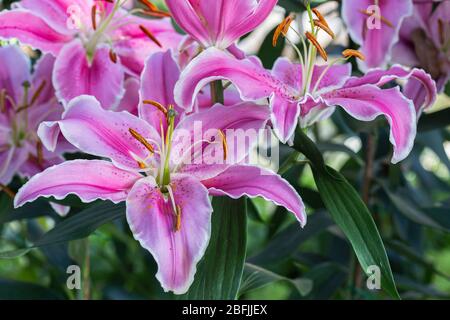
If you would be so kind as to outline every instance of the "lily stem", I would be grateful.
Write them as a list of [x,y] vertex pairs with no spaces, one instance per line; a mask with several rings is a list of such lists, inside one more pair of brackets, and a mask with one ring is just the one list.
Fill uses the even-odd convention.
[[223,80],[214,80],[216,81],[212,82],[210,86],[211,90],[211,97],[212,103],[217,103],[224,104],[224,87],[222,81]]

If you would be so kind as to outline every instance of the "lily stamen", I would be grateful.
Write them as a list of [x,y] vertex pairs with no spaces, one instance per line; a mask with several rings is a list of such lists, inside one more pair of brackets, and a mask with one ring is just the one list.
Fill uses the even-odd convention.
[[223,160],[225,161],[227,160],[228,152],[228,146],[226,136],[223,131],[219,129],[218,132],[222,142],[223,154]]
[[131,128],[129,128],[129,131],[132,136],[139,142],[149,151],[153,154],[154,153],[154,149],[152,145],[141,135],[138,132]]
[[317,8],[313,8],[312,11],[317,18],[318,18],[320,23],[325,26],[329,29],[331,29],[325,18],[320,12]]
[[16,195],[16,193],[10,189],[10,188],[2,184],[0,184],[0,190],[6,193],[10,198],[14,199]]
[[326,61],[328,61],[328,57],[326,52],[320,44],[316,38],[312,33],[307,31],[305,34],[306,38],[311,42],[311,44],[315,46],[322,58]]
[[46,85],[46,80],[44,79],[39,86],[33,95],[30,102],[30,106],[32,106],[37,100],[40,96],[43,90]]
[[313,20],[315,26],[326,32],[332,39],[335,39],[335,35],[334,33],[329,26],[324,24],[319,20],[315,19],[316,20]]
[[272,41],[272,45],[275,47],[276,47],[278,40],[279,37],[282,33],[285,37],[294,19],[294,17],[290,15],[284,19],[278,26],[275,31],[274,34]]
[[43,166],[44,162],[43,149],[43,145],[41,141],[39,139],[36,144],[36,147],[37,161],[40,166]]
[[161,48],[162,48],[162,45],[156,37],[146,28],[142,25],[139,25],[140,30],[150,39],[158,46]]
[[163,105],[155,101],[151,100],[144,100],[143,103],[149,105],[151,105],[155,107],[160,111],[167,117],[168,111]]
[[97,12],[97,6],[95,5],[93,5],[91,9],[91,21],[93,30],[95,31],[97,28],[96,16]]
[[6,89],[2,89],[0,92],[0,112],[4,113],[5,111],[6,113]]
[[175,228],[175,232],[180,231],[181,229],[181,215],[182,211],[180,206],[178,205],[176,205],[176,213]]
[[359,59],[363,61],[365,60],[365,56],[360,51],[351,49],[347,49],[342,52],[342,55],[346,58],[354,57]]
[[117,55],[111,48],[109,52],[109,57],[111,61],[115,64],[117,63]]
[[394,24],[391,22],[386,18],[380,15],[378,15],[372,12],[365,10],[360,9],[359,12],[369,17],[374,17],[377,19],[378,19],[386,25],[391,28],[394,28]]
[[171,17],[171,14],[167,12],[161,10],[155,5],[149,1],[147,0],[139,0],[139,2],[140,2],[147,7],[148,11],[143,11],[143,13],[151,16],[160,17]]

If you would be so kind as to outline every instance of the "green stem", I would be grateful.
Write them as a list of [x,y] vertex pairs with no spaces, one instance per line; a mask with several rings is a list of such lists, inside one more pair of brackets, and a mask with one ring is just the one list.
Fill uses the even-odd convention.
[[211,102],[213,103],[217,103],[224,104],[224,89],[223,84],[221,80],[217,80],[213,82],[212,82],[210,86],[211,88]]

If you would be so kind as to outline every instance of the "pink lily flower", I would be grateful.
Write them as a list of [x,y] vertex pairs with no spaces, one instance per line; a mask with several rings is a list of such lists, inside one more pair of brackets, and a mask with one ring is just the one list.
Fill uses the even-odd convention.
[[[174,98],[174,90],[181,73],[180,68],[171,50],[164,53],[162,52],[155,53],[148,58],[141,76],[140,83],[139,95],[137,98],[138,103],[134,104],[138,107],[139,115],[159,131],[160,127],[161,115],[160,111],[155,108],[149,108],[145,102],[156,101],[165,106],[172,105],[180,116],[184,116],[186,112],[186,108],[182,105],[177,104]],[[208,109],[212,106],[211,91],[208,87],[200,92],[194,104],[193,108],[195,112]],[[237,104],[242,101],[234,88],[229,88],[224,93],[224,105],[229,106]],[[163,130],[167,126],[163,120]]]
[[[392,52],[392,60],[397,63],[412,67],[422,67],[436,80],[438,92],[442,92],[446,84],[450,78],[450,1],[443,1],[433,10],[433,1],[414,2],[414,13],[403,22],[401,26],[399,40],[395,45]],[[419,90],[421,87],[414,83],[407,91],[411,91],[411,95],[416,95],[423,99],[423,95]]]
[[144,19],[132,14],[142,9],[128,11],[120,7],[127,1],[121,0],[110,1],[96,0],[22,0],[16,4],[13,10],[0,12],[0,38],[10,39],[17,38],[23,43],[56,57],[53,81],[57,97],[65,103],[82,94],[94,95],[105,107],[114,107],[118,105],[124,93],[124,74],[139,75],[143,68],[145,60],[151,53],[176,46],[182,37],[174,31],[169,18],[154,20]]
[[49,152],[45,150],[37,134],[38,127],[41,122],[59,119],[63,111],[63,107],[58,103],[51,85],[51,75],[55,58],[49,55],[44,56],[37,62],[32,75],[30,60],[19,47],[15,46],[0,47],[0,176],[0,184],[4,186],[8,185],[16,174],[25,177],[33,176],[48,167],[63,161],[62,155],[63,149],[61,144],[55,152]]
[[347,25],[351,37],[357,44],[361,45],[360,51],[365,55],[366,61],[358,61],[359,66],[363,70],[370,68],[384,68],[390,60],[393,46],[398,40],[400,27],[405,18],[411,15],[413,11],[413,0],[344,0],[342,3],[342,16]]
[[239,38],[253,30],[263,22],[272,11],[278,0],[169,0],[165,1],[174,19],[181,28],[204,48],[213,46],[223,50],[227,49],[237,56],[243,57],[243,53],[234,44]]
[[[257,130],[265,127],[268,117],[268,109],[251,103],[243,103],[232,106],[216,105],[203,112],[189,115],[177,114],[175,107],[163,105],[154,101],[152,105],[140,104],[140,118],[125,112],[105,111],[94,97],[82,96],[72,100],[60,121],[43,123],[40,129],[40,135],[44,144],[51,149],[55,148],[59,130],[70,143],[83,152],[112,160],[73,160],[53,167],[35,176],[20,189],[15,199],[16,207],[41,197],[54,197],[59,200],[70,194],[76,194],[84,203],[98,199],[109,200],[116,203],[126,201],[127,207],[126,214],[128,222],[136,240],[153,255],[158,265],[157,277],[165,291],[172,291],[177,294],[185,293],[193,281],[197,266],[209,243],[212,207],[208,196],[253,197],[260,196],[286,208],[293,213],[303,227],[306,221],[305,209],[301,199],[292,187],[278,175],[255,166],[241,164],[248,154],[240,150],[231,150],[228,130]],[[198,141],[194,140],[198,124],[206,135]],[[151,98],[161,97],[163,103],[173,100],[157,93]],[[154,61],[168,57],[158,53]],[[165,88],[155,87],[155,91],[165,92]],[[216,159],[226,160],[233,154],[232,161],[219,161]],[[154,108],[157,112],[148,112],[144,109]],[[153,123],[158,123],[158,129],[153,128]]]
[[[313,64],[313,68],[309,69],[302,64],[293,64],[284,57],[277,60],[272,71],[267,70],[255,59],[247,59],[239,60],[229,54],[211,47],[193,60],[189,66],[183,71],[175,89],[175,99],[180,105],[191,106],[198,92],[209,82],[220,79],[230,80],[237,88],[243,100],[250,101],[268,98],[270,103],[271,119],[274,130],[281,141],[285,143],[293,138],[299,120],[302,127],[307,127],[315,122],[330,116],[334,111],[336,106],[340,106],[349,114],[359,120],[370,121],[381,115],[387,119],[391,127],[390,140],[394,147],[393,163],[399,162],[407,156],[411,150],[416,133],[417,113],[434,103],[436,96],[436,85],[429,75],[422,70],[416,69],[409,71],[399,66],[395,66],[387,71],[375,70],[360,78],[351,77],[351,64],[321,66]],[[405,80],[414,79],[422,85],[427,95],[423,105],[416,106],[397,88],[385,89],[381,88],[391,80]]]

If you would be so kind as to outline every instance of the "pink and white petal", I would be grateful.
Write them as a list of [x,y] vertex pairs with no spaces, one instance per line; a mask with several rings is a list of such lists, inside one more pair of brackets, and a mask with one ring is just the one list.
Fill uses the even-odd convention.
[[363,62],[358,60],[358,63],[363,70],[376,67],[384,67],[386,63],[390,60],[391,51],[393,46],[398,40],[400,28],[403,20],[412,14],[413,10],[413,4],[412,0],[396,1],[384,1],[379,3],[380,14],[386,19],[392,23],[392,27],[383,22],[380,22],[380,28],[375,28],[369,29],[366,24],[369,17],[360,11],[366,11],[369,7],[374,5],[373,1],[365,0],[348,0],[343,2],[342,14],[344,19],[349,27],[349,31],[354,41],[361,45],[361,50],[365,55],[367,59]]
[[254,60],[248,59],[239,60],[229,54],[214,48],[209,48],[194,59],[183,71],[175,88],[175,100],[179,105],[183,105],[189,110],[194,106],[196,97],[205,85],[215,80],[225,79],[232,82],[240,93],[242,100],[258,100],[264,98],[268,98],[273,93],[285,99],[295,99],[296,95],[296,90],[272,75],[265,69],[257,64]]
[[29,45],[46,53],[51,53],[56,57],[64,45],[72,39],[72,37],[58,32],[48,25],[48,23],[39,16],[30,11],[21,9],[8,11],[7,10],[0,12],[0,38],[7,39],[18,38],[21,42],[21,43]]
[[31,94],[35,94],[38,89],[42,86],[41,92],[35,102],[35,106],[36,105],[49,102],[49,100],[54,99],[55,93],[52,83],[52,77],[55,59],[52,55],[46,54],[41,57],[36,63],[34,67],[34,71],[32,77],[32,90]]
[[302,71],[302,66],[299,64],[295,64],[291,62],[288,58],[283,57],[277,59],[274,64],[272,71],[272,75],[279,79],[279,80],[293,88],[297,88],[299,92],[303,86]]
[[84,202],[91,202],[98,199],[111,201],[117,203],[124,201],[127,197],[129,192],[135,183],[142,177],[140,174],[122,170],[116,167],[110,162],[99,160],[73,160],[51,167],[40,173],[32,177],[18,192],[14,200],[14,205],[16,208],[33,201],[40,197],[53,197],[59,200],[64,199],[67,195],[72,194],[76,195]]
[[[258,138],[259,130],[264,128],[269,118],[269,111],[267,107],[258,105],[251,103],[242,103],[232,106],[223,106],[218,104],[215,106],[202,112],[193,114],[184,118],[179,124],[176,129],[173,136],[173,150],[177,151],[173,153],[172,162],[178,165],[181,161],[181,171],[187,170],[198,177],[203,178],[216,170],[223,171],[223,164],[231,164],[238,163],[244,159],[252,149]],[[227,154],[225,158],[223,146],[221,139],[221,133],[225,134],[227,147]],[[207,166],[211,164],[215,166]]]
[[83,19],[84,24],[85,23],[90,20],[91,8],[94,3],[90,0],[79,1],[69,0],[23,0],[13,5],[17,8],[22,8],[28,10],[43,19],[47,24],[60,33],[69,35],[73,35],[76,31],[75,29],[70,29],[68,21],[71,15],[79,19]]
[[[68,141],[82,151],[86,153],[102,157],[110,158],[116,166],[124,169],[135,170],[140,170],[138,161],[142,161],[150,155],[150,152],[130,134],[129,129],[133,129],[146,139],[158,150],[159,147],[155,146],[154,141],[159,141],[159,136],[155,130],[144,121],[126,112],[116,112],[104,110],[96,99],[90,96],[81,96],[74,99],[70,102],[62,120],[58,122],[61,132]],[[41,136],[43,143],[54,145],[57,130],[52,124],[45,125],[50,129],[46,136]]]
[[[361,77],[352,77],[346,82],[345,87],[354,87],[366,84],[373,84],[380,87],[394,80],[406,82],[405,88],[408,88],[408,83],[412,80],[417,86],[419,83],[423,92],[422,96],[424,99],[414,100],[416,109],[419,114],[424,109],[431,107],[435,102],[437,95],[437,90],[435,81],[431,77],[430,75],[423,70],[414,68],[409,70],[399,65],[395,65],[387,70],[379,69],[374,69],[370,71],[365,75]],[[411,98],[414,96],[406,95]]]
[[38,104],[33,106],[29,111],[28,118],[30,129],[34,131],[37,128],[39,128],[40,124],[45,121],[47,122],[52,121],[60,120],[65,108],[54,99],[47,102]]
[[123,81],[124,83],[124,73],[123,69],[119,63],[113,63],[109,57],[109,49],[106,47],[99,47],[96,51],[92,63],[88,61],[85,50],[82,44],[79,40],[74,40],[63,48],[61,52],[56,59],[53,76],[53,83],[55,87],[57,97],[65,103],[78,96],[83,95],[92,95],[96,97],[106,109],[116,108],[124,94]]
[[306,94],[303,99],[299,101],[300,111],[300,124],[301,128],[308,128],[313,124],[328,118],[334,113],[336,107],[327,105],[322,97],[314,97],[310,94]]
[[139,110],[140,117],[148,122],[159,132],[160,130],[160,123],[166,123],[164,114],[153,106],[141,103],[147,100],[155,101],[168,108],[171,104],[179,114],[183,113],[184,109],[179,107],[174,100],[174,87],[180,76],[180,70],[176,62],[172,56],[172,52],[170,51],[155,53],[150,56],[146,62],[144,70],[141,76],[141,86],[139,92],[140,99]]
[[23,83],[30,80],[31,65],[30,60],[20,48],[19,46],[6,46],[4,47],[0,47],[0,90],[5,89],[7,94],[14,99],[15,103],[21,103],[24,89],[23,88]]
[[66,206],[53,202],[51,202],[49,203],[52,208],[59,216],[63,217],[67,216],[71,209],[71,207],[70,206]]
[[364,85],[359,87],[345,88],[333,91],[322,96],[327,105],[340,106],[348,113],[357,119],[363,121],[371,121],[381,115],[385,117],[389,123],[391,128],[390,133],[390,141],[394,147],[394,151],[392,163],[396,163],[406,158],[412,149],[416,133],[417,117],[413,102],[405,97],[400,91],[398,87],[390,89],[381,89],[374,85]]
[[235,199],[243,196],[256,197],[263,197],[264,199],[272,202],[279,206],[282,206],[294,214],[297,219],[303,227],[306,223],[307,218],[305,208],[301,198],[291,185],[279,175],[267,170],[254,166],[235,165],[230,167],[226,170],[214,178],[202,181],[202,182],[208,189],[211,195],[216,196],[226,195]]
[[274,8],[277,3],[277,0],[222,0],[218,1],[213,1],[215,8],[211,8],[212,3],[203,1],[205,13],[211,17],[208,21],[218,21],[217,26],[218,30],[214,32],[218,35],[216,43],[217,47],[224,49],[246,34],[252,31],[262,23],[267,18]]
[[184,31],[203,45],[203,47],[207,47],[213,44],[213,42],[208,31],[207,27],[205,27],[206,21],[201,19],[190,0],[167,0],[166,3],[174,20]]
[[129,77],[129,78],[125,80],[124,86],[125,90],[125,93],[120,103],[116,109],[116,111],[126,111],[138,117],[139,94],[140,84],[139,80],[133,77]]
[[[441,2],[434,11],[432,15],[429,19],[429,31],[433,40],[435,45],[439,48],[444,46],[448,46],[450,39],[450,34],[449,36],[450,28],[450,5],[449,1],[441,1]],[[442,31],[442,26],[438,26],[443,23],[444,28]]]
[[127,219],[131,230],[136,240],[140,242],[141,246],[146,249],[152,254],[158,265],[158,271],[156,276],[165,291],[172,291],[176,294],[183,294],[188,290],[194,279],[197,264],[205,253],[210,238],[212,209],[206,188],[198,181],[186,175],[178,175],[173,177],[172,184],[175,204],[181,208],[181,219],[180,228],[177,232],[175,228],[176,219],[174,210],[170,199],[165,200],[153,177],[148,177],[137,182],[131,191],[127,200]]
[[315,66],[312,76],[310,87],[311,90],[315,88],[314,93],[317,95],[324,91],[329,91],[335,89],[341,88],[351,76],[352,68],[350,63],[339,65],[333,65],[329,67],[327,65],[319,66]]
[[38,128],[37,133],[44,147],[48,150],[53,152],[56,149],[58,141],[60,137],[61,131],[59,125],[59,121],[47,121],[41,123]]
[[282,143],[286,143],[294,134],[296,127],[298,123],[298,119],[300,114],[300,109],[298,101],[291,101],[279,98],[273,94],[270,99],[271,119],[272,124],[276,135]]
[[[183,36],[178,34],[171,24],[170,18],[152,20],[140,18],[135,16],[132,16],[126,19],[129,23],[121,27],[113,33],[114,45],[114,50],[119,56],[122,64],[127,70],[127,72],[135,76],[139,76],[143,70],[146,59],[153,53],[177,48]],[[162,46],[160,47],[148,37],[139,27],[141,25],[151,32]],[[123,20],[119,22],[123,25]]]
[[13,147],[0,153],[0,184],[7,185],[11,182],[15,175],[19,173],[19,169],[28,158],[28,151],[24,148],[19,148]]

